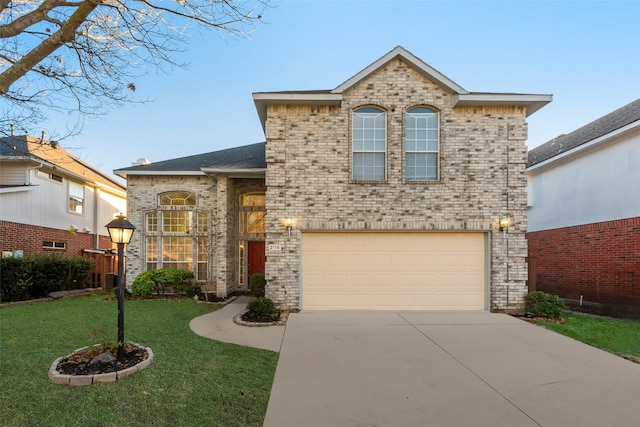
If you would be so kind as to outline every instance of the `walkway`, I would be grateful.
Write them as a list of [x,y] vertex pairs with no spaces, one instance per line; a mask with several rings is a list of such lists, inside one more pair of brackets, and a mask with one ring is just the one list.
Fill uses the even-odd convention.
[[279,352],[281,348],[285,329],[285,325],[262,327],[251,327],[239,326],[233,322],[233,317],[244,310],[251,298],[246,296],[241,296],[226,305],[222,309],[197,317],[190,322],[190,328],[198,335],[215,340]]

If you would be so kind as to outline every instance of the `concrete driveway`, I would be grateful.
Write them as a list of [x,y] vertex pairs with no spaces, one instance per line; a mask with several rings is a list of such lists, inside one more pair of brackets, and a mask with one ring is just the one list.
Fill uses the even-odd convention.
[[268,427],[305,426],[457,426],[640,426],[640,365],[506,315],[483,312],[464,313],[400,312],[303,312],[290,315],[287,325],[264,425]]

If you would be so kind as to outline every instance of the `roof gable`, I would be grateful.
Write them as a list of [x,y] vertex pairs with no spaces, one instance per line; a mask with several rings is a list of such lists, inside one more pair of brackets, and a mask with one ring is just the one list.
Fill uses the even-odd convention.
[[28,135],[17,136],[0,138],[0,156],[3,160],[22,159],[27,159],[38,164],[43,163],[64,173],[77,180],[97,184],[120,191],[125,191],[124,185],[93,166],[74,156],[65,150],[55,141],[47,141]]
[[447,77],[402,47],[398,46],[332,90],[312,91],[260,92],[253,93],[254,101],[263,129],[266,129],[267,105],[303,105],[307,106],[320,105],[341,105],[344,91],[350,88],[363,80],[392,60],[398,58],[407,63],[424,76],[452,93],[452,107],[475,106],[525,106],[527,117],[552,101],[552,95],[544,94],[493,93],[485,92],[469,92]]
[[392,50],[331,91],[331,93],[342,93],[346,90],[355,85],[395,58],[399,58],[413,67],[419,72],[425,76],[430,80],[447,89],[451,92],[457,94],[464,94],[469,93],[459,85],[402,47],[398,46]]
[[527,167],[531,167],[563,154],[613,133],[626,127],[632,125],[640,126],[640,98],[567,134],[563,134],[529,151]]

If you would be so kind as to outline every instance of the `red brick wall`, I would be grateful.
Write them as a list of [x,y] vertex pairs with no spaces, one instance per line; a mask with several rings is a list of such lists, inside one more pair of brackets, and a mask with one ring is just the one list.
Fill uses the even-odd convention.
[[[50,253],[54,252],[69,255],[80,255],[83,249],[90,249],[94,248],[94,238],[93,234],[81,233],[72,233],[66,230],[56,229],[16,223],[7,221],[0,221],[0,250],[4,251],[23,250],[25,256],[33,254]],[[43,248],[43,241],[65,242],[66,246],[65,250],[59,249],[49,249]],[[99,236],[99,248],[104,249],[111,248],[112,246],[109,236]]]
[[585,301],[614,305],[640,306],[640,217],[527,233],[529,250],[530,266],[534,265],[536,289],[566,298],[579,300],[582,294]]

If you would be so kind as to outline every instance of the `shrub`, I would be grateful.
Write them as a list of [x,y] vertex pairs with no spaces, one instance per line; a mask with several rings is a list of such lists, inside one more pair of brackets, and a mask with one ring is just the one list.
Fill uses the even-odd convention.
[[160,294],[155,281],[151,279],[150,274],[153,271],[148,271],[138,275],[134,280],[131,286],[131,291],[133,296],[149,296],[155,293]]
[[265,296],[265,290],[266,282],[264,273],[253,273],[250,277],[249,288],[252,295],[256,298],[260,298]]
[[552,319],[560,319],[563,311],[565,308],[565,304],[563,299],[556,295],[551,295],[541,291],[535,291],[528,294],[525,298],[525,310],[536,316]]
[[247,307],[250,315],[257,317],[266,317],[275,318],[279,317],[278,311],[273,301],[268,298],[264,298],[260,297],[255,299],[249,303]]
[[152,270],[139,274],[134,280],[131,286],[131,291],[134,296],[149,296],[155,293],[157,295],[164,295],[166,284],[173,284],[175,287],[175,293],[179,294],[182,293],[185,282],[194,278],[193,272],[185,270],[175,269],[160,269],[156,270]]
[[73,256],[54,254],[52,255],[33,255],[22,258],[2,258],[0,262],[0,292],[2,301],[15,301],[46,297],[50,292],[86,288],[89,282],[89,272],[94,264],[93,260],[79,256]]
[[200,286],[188,286],[185,291],[187,297],[192,298],[202,293],[202,290]]
[[0,258],[0,301],[6,302],[26,300],[30,297],[31,278],[25,265],[24,259],[16,258]]

